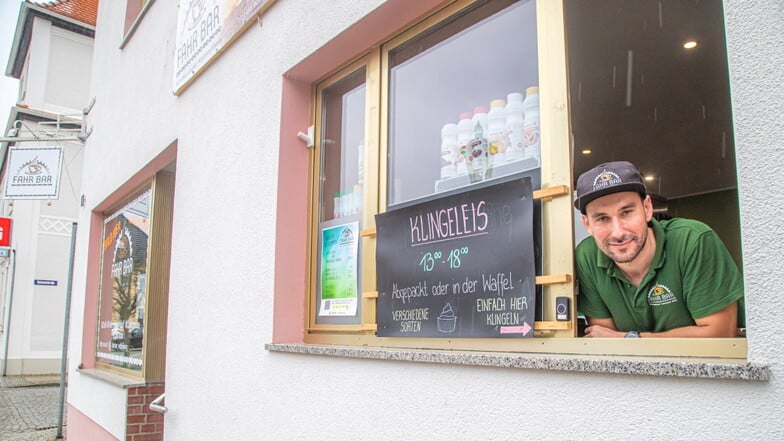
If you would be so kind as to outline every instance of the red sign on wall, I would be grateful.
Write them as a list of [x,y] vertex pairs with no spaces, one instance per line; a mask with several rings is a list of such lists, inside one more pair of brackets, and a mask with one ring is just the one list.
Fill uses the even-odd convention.
[[0,217],[0,247],[11,247],[12,218]]

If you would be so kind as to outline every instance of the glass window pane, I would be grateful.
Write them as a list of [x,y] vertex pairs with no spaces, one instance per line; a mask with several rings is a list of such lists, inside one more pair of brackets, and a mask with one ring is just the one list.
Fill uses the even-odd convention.
[[365,132],[365,68],[363,67],[324,90],[322,95],[321,170],[321,221],[354,216],[358,218],[362,207],[363,165],[363,156]]
[[140,372],[143,362],[144,310],[146,290],[147,254],[149,237],[151,188],[148,184],[133,196],[128,203],[118,210],[107,215],[104,222],[104,233],[99,309],[99,324],[97,358],[99,362]]
[[450,20],[390,51],[389,94],[389,163],[388,202],[392,205],[524,170],[538,169],[540,159],[536,11],[534,1],[495,1],[473,7]]
[[321,159],[320,218],[318,234],[318,278],[315,310],[316,324],[358,324],[361,319],[361,306],[359,300],[360,275],[359,266],[359,229],[363,205],[363,157],[365,133],[366,82],[366,68],[362,67],[327,87],[321,93],[321,133],[320,137]]

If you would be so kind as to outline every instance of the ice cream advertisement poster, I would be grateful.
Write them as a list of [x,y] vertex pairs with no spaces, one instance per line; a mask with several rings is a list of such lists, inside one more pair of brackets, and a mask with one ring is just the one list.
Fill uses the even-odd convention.
[[178,6],[178,20],[177,24],[174,71],[174,90],[177,94],[251,24],[256,17],[273,4],[275,0],[180,0]]
[[358,241],[359,225],[357,221],[348,224],[322,229],[322,249],[320,271],[320,299],[319,316],[356,316],[358,297],[358,280],[357,276],[358,264]]
[[494,337],[503,338],[531,338],[534,332],[536,290],[533,221],[533,198],[531,178],[516,179],[427,201],[376,215],[376,274],[378,294],[376,313],[377,335],[387,337],[427,337],[456,338]]

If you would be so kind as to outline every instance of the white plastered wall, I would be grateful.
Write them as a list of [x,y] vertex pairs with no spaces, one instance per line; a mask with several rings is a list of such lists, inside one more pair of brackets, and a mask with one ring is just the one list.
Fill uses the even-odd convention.
[[[764,382],[669,378],[453,366],[318,357],[265,352],[263,345],[272,339],[275,201],[281,101],[281,76],[289,68],[378,5],[378,0],[338,0],[327,2],[280,0],[179,98],[170,94],[176,2],[156,2],[127,46],[118,50],[124,9],[120,2],[101,2],[92,90],[98,101],[90,122],[96,128],[89,142],[85,165],[89,174],[82,187],[88,201],[80,216],[80,226],[88,223],[90,210],[170,143],[179,140],[170,293],[166,394],[166,440],[347,439],[679,439],[695,436],[702,439],[781,439],[783,434],[781,327],[784,270],[776,261],[782,242],[778,235],[784,214],[771,195],[784,195],[782,176],[784,130],[779,122],[784,98],[778,66],[784,58],[784,8],[774,2],[726,1],[727,23],[740,187],[749,334],[749,361],[770,365],[772,380]],[[117,403],[117,388],[73,374],[79,357],[73,355],[70,368],[69,402],[121,439],[120,422],[103,407]],[[84,276],[75,283],[73,354],[80,354]],[[76,274],[85,274],[85,255],[80,251]],[[79,235],[79,250],[86,250],[86,235]]]

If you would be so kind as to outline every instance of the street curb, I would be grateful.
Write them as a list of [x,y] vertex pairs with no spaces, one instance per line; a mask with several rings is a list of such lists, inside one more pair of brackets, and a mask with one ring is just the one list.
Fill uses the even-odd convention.
[[34,387],[55,386],[59,386],[60,382],[60,377],[57,375],[19,375],[17,376],[0,376],[0,388]]

